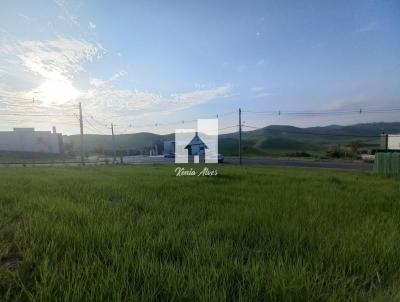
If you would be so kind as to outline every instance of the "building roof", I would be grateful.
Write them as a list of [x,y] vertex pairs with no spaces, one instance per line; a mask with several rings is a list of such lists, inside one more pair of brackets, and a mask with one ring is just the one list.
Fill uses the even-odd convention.
[[185,148],[185,149],[189,149],[189,147],[191,147],[195,145],[204,145],[204,148],[207,149],[208,149],[207,145],[202,141],[198,135],[198,132],[196,132],[195,135],[190,142]]

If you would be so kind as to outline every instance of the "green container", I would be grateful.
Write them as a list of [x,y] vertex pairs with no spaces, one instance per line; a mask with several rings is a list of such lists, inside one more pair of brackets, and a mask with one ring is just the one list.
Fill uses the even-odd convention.
[[400,175],[400,153],[384,153],[380,152],[375,154],[374,168],[374,172],[379,174],[388,175]]

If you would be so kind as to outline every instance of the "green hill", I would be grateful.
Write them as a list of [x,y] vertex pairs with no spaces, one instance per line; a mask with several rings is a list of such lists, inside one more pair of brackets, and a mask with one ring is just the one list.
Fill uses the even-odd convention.
[[[243,131],[242,136],[243,155],[284,155],[300,153],[308,153],[312,155],[322,154],[329,150],[338,146],[345,146],[354,141],[359,141],[361,149],[373,149],[379,147],[379,137],[382,132],[391,133],[400,133],[400,123],[373,123],[357,124],[348,126],[330,125],[332,126],[301,128],[284,125],[274,125],[250,131]],[[134,134],[115,135],[115,144],[117,149],[132,154],[148,154],[150,149],[157,148],[159,153],[163,153],[163,142],[167,140],[174,140],[174,134],[162,135],[150,133],[138,133]],[[110,135],[96,135],[88,134],[84,136],[85,150],[90,153],[110,154],[112,149],[112,139]],[[226,155],[237,155],[238,151],[238,132],[225,134],[219,136],[219,152]],[[67,149],[79,152],[79,147],[80,139],[79,135],[64,136],[63,138]]]
[[[389,133],[400,133],[400,123],[366,123],[347,126],[331,125],[332,126],[301,128],[284,125],[273,125],[263,128],[251,131],[246,131],[242,133],[243,154],[248,155],[296,155],[296,153],[308,153],[311,155],[321,155],[335,148],[346,146],[351,142],[359,141],[361,150],[367,150],[379,148],[380,141],[379,137],[382,132]],[[220,151],[227,155],[237,155],[238,145],[237,140],[238,132],[220,136]],[[225,148],[226,144],[235,148]]]

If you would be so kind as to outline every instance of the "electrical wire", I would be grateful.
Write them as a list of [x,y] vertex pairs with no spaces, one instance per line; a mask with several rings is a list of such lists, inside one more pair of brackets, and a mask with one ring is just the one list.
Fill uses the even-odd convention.
[[[33,96],[31,97],[33,98],[27,98],[15,96],[10,95],[0,94],[0,99],[6,99],[4,98],[15,100],[27,101],[27,105],[29,105],[30,102],[33,105],[35,105],[35,102],[44,103],[46,103],[47,102],[41,99],[38,99]],[[52,106],[69,107],[75,107],[76,109],[76,105],[72,104],[52,104]],[[18,106],[20,104],[10,104],[12,105],[16,105]],[[6,100],[5,102],[7,102]],[[4,103],[4,100],[3,101]]]
[[0,115],[3,116],[22,116],[39,117],[70,117],[74,115],[69,115],[51,114],[36,114],[18,113],[6,113],[0,112]]
[[[400,112],[400,108],[390,107],[392,108],[359,109],[345,110],[333,111],[335,110],[317,111],[308,110],[304,111],[262,111],[242,110],[242,114],[251,114],[268,115],[272,116],[277,115],[314,117],[321,116],[338,116],[352,114],[362,114],[385,113]],[[68,108],[61,105],[61,108],[57,108],[57,104],[50,107],[43,107],[32,104],[4,104],[2,105],[21,109],[25,108],[34,109],[33,111],[24,110],[23,112],[19,111],[9,112],[0,111],[0,115],[6,118],[11,117],[29,117],[33,118],[38,117],[48,117],[67,118],[74,117],[79,120],[78,114],[56,113],[47,113],[42,111],[51,110],[62,110]],[[194,123],[198,120],[194,119],[192,120],[184,120],[161,123],[157,122],[133,126],[131,122],[129,125],[121,125],[121,127],[125,127],[123,133],[125,133],[129,128],[134,129],[143,129],[147,128],[156,129],[160,127],[166,127],[176,125],[182,125]],[[107,120],[103,122],[87,112],[88,111],[83,110],[85,123],[93,130],[104,135],[103,128],[109,129]],[[219,113],[210,118],[220,118],[237,114],[237,111],[229,111],[231,112]],[[315,133],[305,132],[294,132],[297,134],[342,136],[347,136],[349,135]],[[5,97],[13,99],[31,100],[27,98],[7,96],[0,94],[0,98]],[[242,126],[252,129],[259,129],[259,127],[248,125],[244,122]],[[238,127],[238,125],[220,128],[219,130],[224,130]],[[127,115],[115,115],[111,117],[127,118]],[[67,105],[68,107],[77,109],[76,105]],[[44,123],[48,121],[34,121]],[[57,123],[62,123],[62,121],[57,121]],[[371,136],[361,136],[364,137],[373,137]],[[1,109],[5,110],[8,108],[3,108]]]
[[279,111],[281,110],[275,111],[260,111],[242,110],[242,113],[260,114],[271,115],[282,115],[305,116],[311,116],[342,115],[354,114],[377,113],[400,112],[400,108],[393,108],[371,109],[365,109],[359,108],[361,109],[357,109],[342,111],[344,110],[338,111],[331,111],[333,110],[325,111]]

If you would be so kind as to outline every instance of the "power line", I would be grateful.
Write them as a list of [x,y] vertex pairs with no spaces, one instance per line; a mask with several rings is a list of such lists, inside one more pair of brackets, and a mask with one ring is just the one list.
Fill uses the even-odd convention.
[[94,118],[92,114],[90,114],[83,109],[82,109],[86,116],[87,114],[88,118],[89,116],[91,120],[97,124],[102,127],[104,127],[108,129],[107,123],[104,119],[104,123],[95,118]]
[[[25,104],[29,105],[30,104],[35,105],[35,102],[46,103],[46,101],[41,99],[38,99],[33,96],[32,98],[27,98],[15,96],[0,94],[0,99],[6,99],[4,98],[15,100],[27,101],[27,103]],[[77,108],[76,105],[71,104],[65,105],[67,104],[52,104],[52,106],[56,106],[71,107]],[[20,104],[10,104],[18,106]],[[7,102],[9,101],[3,100],[3,101]],[[23,106],[25,106],[24,104]]]
[[357,114],[374,113],[383,113],[396,112],[400,112],[400,108],[392,108],[370,109],[364,109],[360,108],[358,109],[335,111],[330,110],[326,111],[279,111],[281,110],[275,111],[258,111],[244,110],[241,112],[254,114],[271,115],[283,115],[306,116],[314,116],[337,115]]
[[14,108],[29,109],[46,110],[53,109],[51,110],[57,109],[55,110],[72,109],[70,108],[76,109],[76,107],[74,106],[54,105],[49,106],[45,105],[29,104],[30,103],[25,104],[5,103],[0,101],[0,105],[4,105],[6,108],[10,107]]
[[106,134],[97,128],[85,117],[83,117],[83,118],[89,127],[90,128],[96,132],[97,134],[106,135]]
[[[142,125],[135,126],[134,128],[154,128],[168,126],[183,124],[187,124],[197,122],[197,119],[193,119],[191,120],[183,120],[171,122],[162,123],[156,122],[151,123]],[[236,114],[236,111],[232,111],[232,112],[223,113],[221,114],[217,114],[213,116],[207,117],[210,118],[218,118],[227,116],[231,115]],[[129,117],[126,115],[114,115],[110,117]],[[127,128],[129,127],[131,126],[127,126]]]
[[[400,112],[400,108],[390,107],[392,108],[361,109],[343,110],[335,111],[331,110],[323,111],[314,111],[310,110],[306,111],[262,111],[242,110],[242,113],[249,114],[272,115],[306,116],[308,117],[325,116],[329,115],[336,116],[350,114],[388,113],[395,112]],[[33,118],[38,117],[46,117],[65,118],[74,117],[78,118],[76,114],[52,113],[42,112],[48,110],[62,110],[68,107],[60,108],[57,105],[49,107],[44,107],[33,105],[8,104],[4,106],[14,107],[22,109],[24,107],[35,110],[27,112],[28,110],[12,112],[0,112],[0,116],[9,117],[29,117]],[[197,119],[191,120],[184,120],[162,123],[156,122],[145,124],[132,126],[132,123],[125,125],[124,133],[130,128],[140,129],[147,128],[151,128],[166,127],[174,125],[181,125],[193,123],[197,121]],[[86,115],[85,121],[91,129],[103,134],[103,131],[98,129],[103,127],[108,129],[106,120],[103,122],[84,111]],[[219,118],[233,115],[238,113],[235,110],[230,112],[220,113],[213,116],[215,118]],[[218,130],[223,130],[237,127],[237,125],[221,128]],[[257,129],[259,128],[248,125],[243,125],[243,127]],[[114,117],[123,117],[127,118],[130,116],[124,115],[117,115]],[[79,108],[75,106],[67,105],[71,108]],[[26,98],[18,98],[21,99],[30,100]],[[317,133],[316,135],[322,135],[324,134]],[[299,133],[303,135],[308,133]]]
[[220,128],[218,129],[219,131],[229,129],[238,127],[238,125],[231,125],[233,126],[223,127],[225,128]]
[[70,115],[62,114],[64,115],[56,114],[36,114],[18,113],[0,113],[1,116],[22,116],[39,117],[52,117],[50,116],[57,117],[71,117],[74,115]]
[[[38,120],[40,121],[28,120],[23,120],[7,119],[9,118],[3,119],[2,117],[2,121],[6,121],[8,123],[16,123],[20,124],[22,123],[24,124],[29,123],[33,123],[48,124],[54,122],[52,121],[44,121]],[[64,122],[56,121],[56,124],[69,125],[74,125],[73,123],[69,122]]]
[[[356,109],[344,111],[331,111],[333,110],[325,111],[270,111],[260,111],[242,110],[242,113],[258,114],[265,115],[270,115],[272,116],[276,115],[303,116],[311,117],[331,115],[338,116],[338,115],[357,114],[381,113],[400,112],[400,108],[392,108],[370,109],[361,109]],[[138,125],[134,128],[155,128],[174,125],[196,122],[197,120],[184,120],[173,122],[166,123],[162,123],[154,122],[150,124]],[[238,113],[235,111],[218,114],[214,116],[218,118],[233,115]],[[120,115],[115,117],[125,117]],[[129,128],[130,126],[125,127]]]

